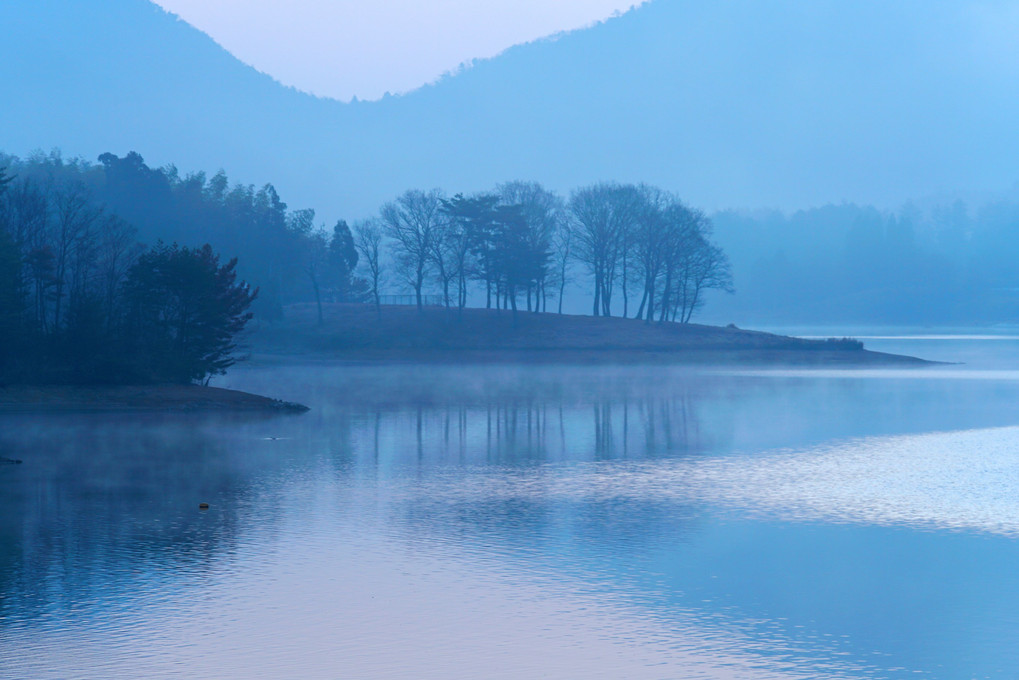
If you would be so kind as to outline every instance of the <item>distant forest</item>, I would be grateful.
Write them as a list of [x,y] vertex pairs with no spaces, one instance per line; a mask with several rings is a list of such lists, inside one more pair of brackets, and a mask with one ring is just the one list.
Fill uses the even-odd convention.
[[949,200],[909,203],[892,212],[849,203],[827,206],[786,214],[778,211],[722,212],[712,215],[717,238],[731,258],[736,274],[737,295],[712,300],[713,319],[736,319],[751,323],[918,325],[1016,324],[1019,315],[1019,196],[1008,196],[976,201]]

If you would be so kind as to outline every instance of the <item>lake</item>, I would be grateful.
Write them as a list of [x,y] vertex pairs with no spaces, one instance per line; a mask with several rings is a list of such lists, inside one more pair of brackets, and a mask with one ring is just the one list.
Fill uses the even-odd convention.
[[23,459],[23,465],[0,465],[0,677],[13,679],[242,678],[1015,678],[1019,664],[1019,336],[888,333],[867,336],[866,347],[965,364],[882,370],[746,370],[672,367],[247,365],[214,383],[307,403],[311,413],[288,417],[146,414],[0,415],[0,457]]

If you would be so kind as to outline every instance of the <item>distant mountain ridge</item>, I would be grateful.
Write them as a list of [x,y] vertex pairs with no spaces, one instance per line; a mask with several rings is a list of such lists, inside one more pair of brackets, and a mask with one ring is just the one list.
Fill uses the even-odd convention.
[[981,190],[1008,187],[1018,178],[1019,54],[1011,39],[1019,30],[1019,12],[1002,0],[970,0],[954,3],[804,0],[694,2],[690,0],[657,0],[591,28],[518,47],[405,96],[345,104],[300,93],[237,61],[212,39],[145,0],[4,0],[0,5],[0,90],[0,151],[18,154],[54,147],[93,160],[102,152],[139,151],[152,166],[174,161],[183,171],[226,169],[232,180],[275,183],[295,208],[314,207],[324,219],[361,217],[405,188],[441,186],[451,192],[479,190],[510,178],[536,179],[560,190],[602,179],[657,182],[705,208],[773,206],[790,208],[846,199],[887,204],[939,189]]

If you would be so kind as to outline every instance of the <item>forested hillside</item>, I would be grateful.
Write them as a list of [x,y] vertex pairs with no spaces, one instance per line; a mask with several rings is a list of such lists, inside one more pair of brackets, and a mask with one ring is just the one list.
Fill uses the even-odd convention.
[[173,161],[185,172],[226,168],[243,183],[258,183],[269,176],[294,205],[315,207],[327,221],[369,215],[384,201],[409,187],[444,186],[472,193],[510,178],[534,179],[557,191],[611,178],[624,182],[649,182],[677,192],[689,203],[709,209],[776,207],[791,210],[846,200],[889,208],[937,190],[997,190],[1017,180],[1012,160],[1019,152],[1019,98],[1013,85],[1019,72],[1012,53],[1018,18],[1006,0],[949,3],[818,0],[695,2],[691,0],[658,0],[586,30],[519,47],[407,95],[351,104],[316,99],[286,88],[238,62],[206,36],[144,0],[6,0],[0,4],[0,24],[8,29],[0,46],[0,79],[6,91],[0,149],[20,155],[58,145],[72,157],[138,151],[157,168]]

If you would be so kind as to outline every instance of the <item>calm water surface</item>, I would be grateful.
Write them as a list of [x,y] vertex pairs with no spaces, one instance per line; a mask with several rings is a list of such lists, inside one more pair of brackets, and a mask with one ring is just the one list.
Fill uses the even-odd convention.
[[867,339],[868,347],[966,363],[911,370],[845,371],[690,369],[651,367],[436,367],[246,366],[219,383],[306,402],[314,411],[299,417],[88,414],[0,416],[0,456],[24,459],[24,465],[0,465],[0,678],[915,678],[1016,678],[1019,669],[1019,337],[896,336]]

